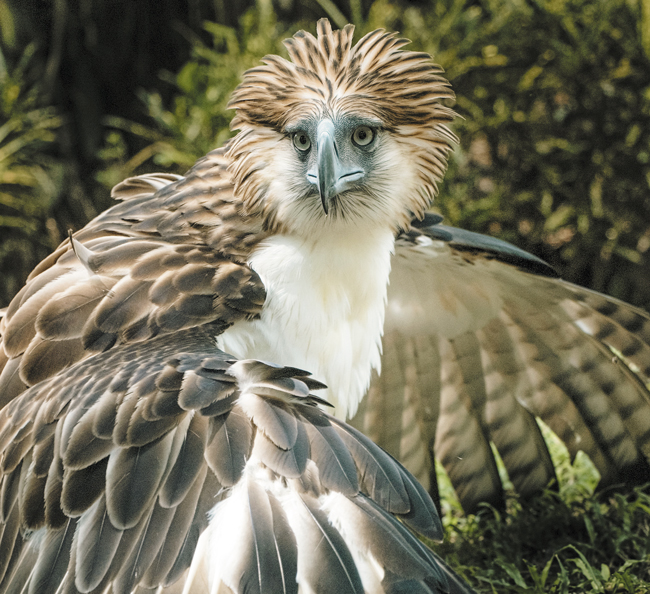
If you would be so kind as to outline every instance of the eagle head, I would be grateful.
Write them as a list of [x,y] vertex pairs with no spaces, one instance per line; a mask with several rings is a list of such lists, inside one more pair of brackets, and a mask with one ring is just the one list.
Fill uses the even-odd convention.
[[454,97],[449,84],[427,54],[402,50],[408,42],[382,30],[371,32],[352,47],[353,25],[333,32],[328,20],[322,19],[317,24],[317,38],[301,30],[285,42],[291,61],[273,55],[263,58],[264,65],[246,71],[228,106],[237,110],[231,128],[241,130],[229,145],[230,168],[237,193],[249,213],[260,215],[270,231],[311,233],[333,226],[389,226],[395,230],[407,226],[413,215],[421,217],[430,204],[446,168],[447,155],[456,140],[447,125],[455,114],[439,100]]

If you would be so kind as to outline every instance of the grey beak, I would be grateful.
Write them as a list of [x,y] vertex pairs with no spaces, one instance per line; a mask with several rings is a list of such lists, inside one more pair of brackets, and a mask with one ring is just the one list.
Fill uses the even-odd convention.
[[335,196],[350,188],[352,184],[363,177],[364,172],[357,167],[346,167],[342,161],[339,155],[335,138],[335,129],[334,124],[329,118],[320,122],[317,131],[317,176],[307,175],[313,183],[316,176],[320,197],[324,212],[328,213],[330,204]]

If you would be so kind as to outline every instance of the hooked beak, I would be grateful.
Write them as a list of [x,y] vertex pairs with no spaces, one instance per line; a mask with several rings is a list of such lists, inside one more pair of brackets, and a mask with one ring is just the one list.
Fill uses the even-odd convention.
[[334,197],[348,189],[357,181],[363,177],[364,173],[359,167],[346,167],[339,156],[336,144],[334,124],[331,120],[326,119],[319,123],[317,131],[317,172],[311,171],[307,176],[310,182],[317,184],[324,212],[328,213],[329,207]]

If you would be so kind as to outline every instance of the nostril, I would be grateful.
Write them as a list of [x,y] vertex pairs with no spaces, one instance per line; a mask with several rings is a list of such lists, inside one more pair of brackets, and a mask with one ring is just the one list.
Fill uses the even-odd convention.
[[355,170],[357,171],[352,171],[348,173],[346,173],[339,178],[340,180],[345,179],[349,181],[354,181],[352,180],[360,179],[363,175],[363,171],[361,170]]

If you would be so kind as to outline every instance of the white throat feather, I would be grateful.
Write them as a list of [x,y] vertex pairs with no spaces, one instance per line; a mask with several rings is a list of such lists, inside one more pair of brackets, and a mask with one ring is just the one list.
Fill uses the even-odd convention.
[[218,338],[219,347],[239,358],[255,358],[303,368],[328,385],[326,397],[335,407],[336,415],[342,418],[351,417],[355,412],[368,387],[372,370],[380,371],[381,342],[391,255],[394,243],[393,233],[390,229],[354,231],[348,227],[337,233],[329,232],[309,238],[286,235],[275,235],[261,242],[249,259],[249,263],[263,281],[268,294],[260,319],[237,323]]

